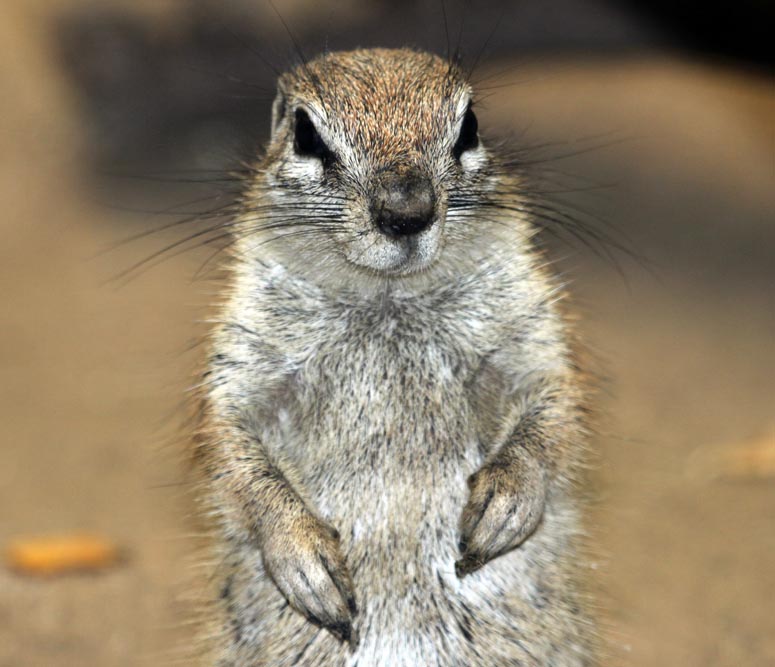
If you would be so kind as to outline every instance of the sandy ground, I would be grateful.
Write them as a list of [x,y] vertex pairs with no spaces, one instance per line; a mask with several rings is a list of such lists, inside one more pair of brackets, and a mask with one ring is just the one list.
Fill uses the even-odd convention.
[[[710,455],[774,428],[775,311],[773,114],[775,93],[763,82],[676,62],[654,60],[616,64],[546,64],[528,73],[520,87],[488,103],[493,124],[515,116],[538,137],[580,136],[613,127],[639,139],[572,159],[573,170],[616,185],[609,218],[622,223],[656,266],[652,274],[633,262],[625,267],[626,281],[608,264],[581,251],[565,260],[583,316],[581,327],[611,380],[599,402],[607,420],[597,441],[601,461],[592,476],[596,501],[591,521],[601,554],[597,571],[607,602],[606,627],[612,643],[611,665],[701,667],[775,665],[775,479],[715,477]],[[166,665],[176,644],[190,640],[192,630],[184,625],[192,525],[175,434],[180,426],[180,401],[200,349],[189,345],[200,333],[211,285],[191,280],[203,256],[194,252],[171,258],[118,289],[104,282],[174,237],[153,237],[98,255],[101,250],[159,221],[92,206],[79,177],[79,121],[69,92],[43,46],[43,32],[33,20],[0,25],[0,40],[15,57],[0,59],[0,193],[3,203],[0,273],[0,417],[4,431],[0,457],[0,544],[22,535],[91,531],[114,538],[127,552],[124,564],[106,573],[37,580],[0,568],[0,667]]]

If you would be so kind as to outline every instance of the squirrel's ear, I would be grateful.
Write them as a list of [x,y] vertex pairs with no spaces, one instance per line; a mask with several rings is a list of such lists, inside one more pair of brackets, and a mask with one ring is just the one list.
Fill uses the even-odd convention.
[[287,103],[285,93],[281,84],[278,84],[277,94],[272,106],[271,133],[273,138],[279,126],[283,121],[287,115]]

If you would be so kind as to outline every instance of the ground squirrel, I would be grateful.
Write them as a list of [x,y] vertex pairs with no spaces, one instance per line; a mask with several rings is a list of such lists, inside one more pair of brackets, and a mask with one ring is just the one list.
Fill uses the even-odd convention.
[[376,667],[532,665],[562,667],[593,665],[594,626],[580,586],[585,570],[578,546],[579,512],[575,481],[586,439],[582,387],[565,320],[557,308],[563,292],[531,242],[535,231],[517,178],[480,139],[469,78],[456,63],[418,51],[373,49],[327,54],[280,76],[268,149],[251,171],[234,228],[227,294],[212,335],[210,360],[201,386],[205,404],[197,448],[207,479],[207,496],[219,524],[221,626],[215,663],[221,667],[303,665]]

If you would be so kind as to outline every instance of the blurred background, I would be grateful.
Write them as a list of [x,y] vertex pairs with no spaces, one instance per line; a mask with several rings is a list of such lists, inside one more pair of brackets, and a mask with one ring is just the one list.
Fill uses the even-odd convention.
[[195,215],[229,204],[236,187],[228,172],[266,139],[275,76],[303,53],[351,47],[412,45],[442,53],[458,45],[481,87],[480,124],[486,137],[506,136],[527,150],[534,173],[593,234],[605,234],[608,242],[586,244],[547,229],[546,245],[572,286],[582,331],[606,380],[599,404],[604,415],[591,482],[595,569],[613,665],[749,666],[775,665],[775,181],[775,95],[771,33],[775,6],[763,0],[741,0],[731,4],[593,0],[530,0],[510,2],[274,0],[279,14],[264,0],[4,0],[0,9],[0,192],[3,238],[0,250],[0,424],[0,547],[28,537],[93,534],[118,547],[121,558],[89,572],[41,577],[3,563],[0,567],[0,667],[166,665],[195,633],[185,622],[197,558],[191,556],[197,530],[185,484],[183,396],[202,351],[198,344],[214,294],[218,244],[206,235],[183,241],[208,226]]

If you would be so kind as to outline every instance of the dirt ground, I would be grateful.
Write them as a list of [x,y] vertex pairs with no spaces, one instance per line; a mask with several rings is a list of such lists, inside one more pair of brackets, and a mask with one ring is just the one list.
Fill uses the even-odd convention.
[[[656,58],[626,62],[544,63],[520,74],[521,84],[491,98],[485,115],[493,125],[515,123],[539,137],[589,136],[615,128],[635,140],[570,158],[569,169],[615,185],[606,217],[623,226],[654,268],[625,261],[624,276],[580,248],[564,260],[582,314],[581,327],[609,381],[599,403],[606,420],[598,440],[599,462],[592,476],[595,501],[591,523],[600,557],[596,569],[607,606],[605,626],[612,645],[611,666],[762,667],[775,664],[775,478],[748,475],[724,476],[714,457],[775,430],[775,229],[775,93],[770,82],[683,62]],[[154,236],[101,253],[125,237],[158,224],[158,219],[97,207],[81,179],[80,122],[71,93],[45,46],[45,29],[32,10],[0,22],[0,41],[9,57],[0,58],[0,196],[3,202],[0,283],[0,418],[4,431],[0,457],[0,545],[17,536],[88,531],[114,538],[126,551],[122,565],[106,572],[47,579],[27,578],[0,566],[0,667],[111,667],[172,663],[174,645],[189,642],[193,630],[184,624],[193,530],[176,433],[180,425],[180,402],[200,349],[190,344],[200,336],[212,285],[192,279],[204,256],[197,251],[170,258],[119,288],[106,280],[176,237]]]

